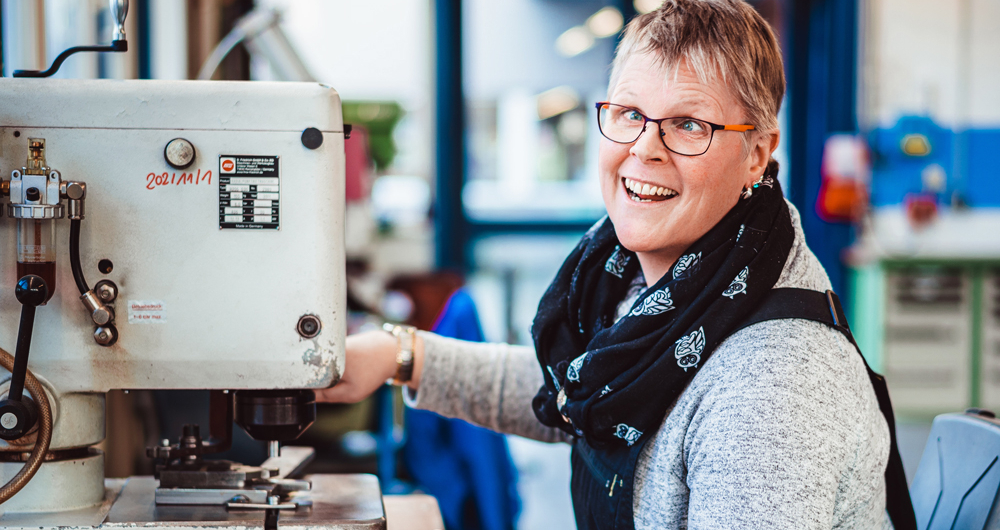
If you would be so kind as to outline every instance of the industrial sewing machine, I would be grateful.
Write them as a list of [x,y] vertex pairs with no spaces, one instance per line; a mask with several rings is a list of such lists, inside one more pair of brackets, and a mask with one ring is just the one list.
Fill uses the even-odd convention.
[[[312,451],[278,445],[296,439],[315,419],[314,391],[337,382],[344,368],[345,307],[344,228],[344,129],[339,96],[333,89],[316,83],[251,83],[28,79],[0,79],[0,200],[7,217],[0,220],[0,346],[15,355],[0,353],[6,371],[0,391],[0,486],[0,527],[61,528],[227,528],[385,528],[386,518],[378,481],[371,475],[321,475],[292,479]],[[104,454],[93,446],[105,437],[105,393],[112,389],[211,389],[211,425],[191,425],[146,453],[158,462],[156,477],[104,480]],[[204,458],[229,448],[234,421],[256,439],[268,441],[272,457],[259,467]]]

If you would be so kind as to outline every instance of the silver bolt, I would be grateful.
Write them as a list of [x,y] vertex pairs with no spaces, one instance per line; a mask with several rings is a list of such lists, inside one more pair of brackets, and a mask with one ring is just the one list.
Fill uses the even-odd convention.
[[275,458],[280,457],[280,442],[272,440],[268,442],[268,456],[271,458]]
[[279,497],[275,495],[272,495],[267,498],[268,505],[277,505],[279,502]]
[[99,298],[104,302],[110,302],[114,300],[117,296],[117,290],[113,284],[102,282],[96,289],[96,293]]
[[96,342],[100,345],[105,346],[111,343],[114,337],[111,330],[107,327],[101,326],[96,329],[94,333],[94,337]]
[[17,426],[18,422],[16,415],[10,412],[7,412],[0,416],[0,425],[7,429],[12,429]]
[[162,438],[164,439],[161,439],[160,445],[164,447],[169,447],[170,445],[170,440],[166,438]]

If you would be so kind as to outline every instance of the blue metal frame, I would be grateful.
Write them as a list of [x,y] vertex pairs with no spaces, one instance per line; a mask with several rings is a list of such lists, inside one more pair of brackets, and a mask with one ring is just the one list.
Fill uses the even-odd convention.
[[435,234],[435,256],[438,269],[465,270],[466,266],[465,254],[467,221],[464,212],[461,193],[466,171],[464,103],[462,65],[462,0],[434,0],[436,59],[435,133],[436,195],[434,216]]
[[851,297],[847,289],[846,268],[841,258],[842,251],[852,243],[852,229],[851,225],[828,223],[820,219],[815,209],[821,181],[820,175],[823,146],[829,134],[840,132],[856,133],[858,129],[856,109],[857,31],[857,0],[786,0],[786,12],[791,14],[788,27],[786,67],[788,81],[789,127],[785,136],[789,143],[788,196],[800,211],[807,242],[828,272],[834,289],[850,307]]
[[137,35],[135,39],[137,46],[137,67],[138,79],[151,79],[152,75],[151,66],[150,31],[150,4],[149,0],[133,0],[133,8],[135,13],[137,24]]

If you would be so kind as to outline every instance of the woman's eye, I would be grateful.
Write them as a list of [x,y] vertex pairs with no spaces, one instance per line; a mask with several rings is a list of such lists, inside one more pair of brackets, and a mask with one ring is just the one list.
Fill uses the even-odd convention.
[[626,115],[628,120],[635,121],[642,121],[643,119],[642,115],[637,112],[638,111],[631,110],[629,111],[628,111]]
[[706,131],[702,124],[696,121],[692,120],[683,120],[679,125],[681,130],[685,132],[692,133],[700,133]]

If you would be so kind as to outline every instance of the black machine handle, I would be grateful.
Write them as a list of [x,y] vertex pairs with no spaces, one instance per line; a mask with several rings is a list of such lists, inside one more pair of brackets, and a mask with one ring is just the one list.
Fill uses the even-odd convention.
[[125,35],[125,22],[129,5],[129,0],[110,0],[110,7],[112,16],[116,24],[112,41],[110,45],[77,46],[64,50],[47,70],[40,71],[36,70],[17,70],[13,73],[13,77],[28,78],[42,78],[49,77],[56,73],[66,59],[75,53],[86,52],[128,52],[128,45]]
[[11,440],[22,437],[33,427],[37,419],[37,412],[33,403],[29,400],[23,399],[23,392],[26,375],[36,307],[45,302],[48,294],[47,284],[40,276],[28,274],[19,279],[15,289],[15,296],[22,305],[13,369],[7,398],[0,402],[0,439]]

